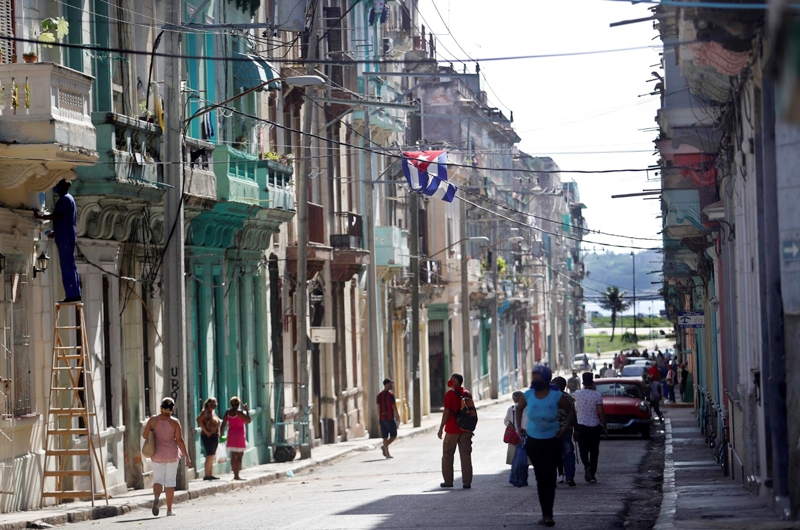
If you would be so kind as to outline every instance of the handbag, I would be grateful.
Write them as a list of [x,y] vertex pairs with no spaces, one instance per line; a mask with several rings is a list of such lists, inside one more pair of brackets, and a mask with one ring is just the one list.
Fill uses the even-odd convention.
[[[144,457],[150,458],[154,455],[155,451],[155,447],[154,426],[149,432],[145,442],[142,447],[141,452]],[[158,422],[158,419],[156,419],[156,426]]]
[[528,485],[528,464],[529,466],[527,451],[523,445],[518,445],[512,461],[511,471],[509,479],[509,483],[516,487],[523,487]]
[[227,462],[228,458],[227,457],[227,446],[225,442],[222,442],[217,445],[215,456],[215,463],[219,464]]
[[503,438],[503,442],[514,445],[519,445],[521,441],[519,434],[516,431],[510,424],[506,428]]

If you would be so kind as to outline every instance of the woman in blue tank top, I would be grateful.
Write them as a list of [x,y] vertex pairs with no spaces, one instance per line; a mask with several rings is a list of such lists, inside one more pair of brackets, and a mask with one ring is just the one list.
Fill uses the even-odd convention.
[[[520,429],[520,434],[526,437],[525,447],[530,460],[533,465],[537,484],[537,490],[543,517],[537,524],[551,527],[555,525],[553,514],[557,475],[557,466],[562,449],[559,438],[567,428],[571,427],[575,420],[575,412],[569,400],[559,390],[549,387],[553,372],[546,366],[538,365],[532,370],[531,388],[526,391],[517,406],[517,424],[522,425],[521,418],[523,408],[527,407],[527,431]],[[558,425],[558,408],[566,410],[568,414],[566,426],[562,428]]]

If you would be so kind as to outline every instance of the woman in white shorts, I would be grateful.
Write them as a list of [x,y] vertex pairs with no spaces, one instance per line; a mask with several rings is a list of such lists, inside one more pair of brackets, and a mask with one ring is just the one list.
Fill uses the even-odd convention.
[[182,436],[181,426],[179,420],[173,417],[174,401],[170,398],[164,398],[161,403],[161,414],[151,417],[146,426],[143,435],[146,440],[151,430],[154,434],[155,444],[155,452],[151,458],[153,467],[154,481],[153,487],[154,497],[152,512],[155,517],[159,514],[159,506],[161,491],[165,490],[166,494],[167,516],[173,516],[172,506],[176,482],[178,464],[182,454],[186,456],[186,465],[190,468],[192,464]]

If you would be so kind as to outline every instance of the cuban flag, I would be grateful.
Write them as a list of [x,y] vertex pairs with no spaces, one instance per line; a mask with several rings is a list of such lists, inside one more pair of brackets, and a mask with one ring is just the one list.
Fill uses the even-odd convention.
[[449,202],[453,201],[457,187],[447,181],[447,151],[423,151],[421,152],[403,152],[403,170],[410,186],[413,191],[423,193],[429,196]]

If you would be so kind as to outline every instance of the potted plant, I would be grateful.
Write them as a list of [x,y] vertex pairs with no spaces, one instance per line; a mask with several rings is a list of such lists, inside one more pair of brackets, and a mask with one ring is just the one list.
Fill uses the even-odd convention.
[[51,18],[53,17],[42,20],[41,25],[41,32],[38,37],[38,40],[43,48],[53,48],[52,43],[60,42],[69,34],[69,24],[63,17]]
[[33,51],[28,51],[30,52],[24,52],[22,56],[25,63],[33,63],[37,62],[38,58],[38,57],[37,53]]

